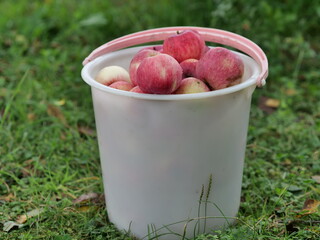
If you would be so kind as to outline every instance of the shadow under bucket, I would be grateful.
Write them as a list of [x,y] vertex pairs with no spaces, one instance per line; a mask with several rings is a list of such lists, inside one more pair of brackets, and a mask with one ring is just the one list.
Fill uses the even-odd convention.
[[[128,35],[105,44],[92,52],[84,62],[82,73],[83,80],[91,86],[105,193],[108,216],[119,230],[129,230],[135,236],[141,239],[164,234],[160,239],[181,239],[181,236],[192,237],[197,234],[221,228],[234,222],[239,208],[247,132],[252,94],[256,86],[264,85],[268,69],[267,57],[258,46],[249,40],[233,33],[215,29],[192,27],[170,27],[144,31]],[[142,94],[117,90],[98,83],[94,79],[99,70],[108,65],[118,65],[127,69],[134,54],[142,48],[132,46],[158,41],[185,29],[193,29],[198,31],[206,41],[234,47],[249,55],[238,53],[245,65],[245,70],[242,83],[224,89],[204,93],[171,95]]]

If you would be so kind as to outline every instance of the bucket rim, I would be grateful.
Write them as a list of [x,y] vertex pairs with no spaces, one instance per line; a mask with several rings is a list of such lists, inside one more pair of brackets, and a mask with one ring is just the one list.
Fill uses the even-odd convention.
[[84,65],[98,57],[111,52],[125,48],[147,43],[149,42],[162,41],[166,38],[184,30],[194,30],[198,32],[206,42],[216,43],[232,47],[245,53],[251,57],[257,62],[261,69],[260,73],[256,80],[256,84],[259,88],[266,84],[266,79],[268,75],[268,60],[263,50],[256,44],[252,41],[238,34],[229,31],[212,28],[191,26],[175,26],[173,27],[168,27],[156,28],[137,32],[120,37],[106,43],[97,48],[90,53],[88,57],[85,58],[82,64]]
[[200,99],[218,96],[230,94],[256,85],[256,80],[259,75],[261,70],[257,63],[250,57],[243,54],[239,52],[234,52],[242,57],[240,58],[246,58],[247,61],[251,61],[250,65],[251,64],[255,64],[256,66],[252,68],[252,72],[249,77],[239,84],[222,89],[199,93],[183,94],[158,94],[138,93],[120,90],[109,87],[102,84],[94,80],[94,78],[89,74],[91,67],[92,69],[95,65],[105,61],[105,58],[111,58],[116,55],[122,52],[125,52],[129,50],[133,51],[137,49],[145,47],[146,46],[135,47],[124,49],[119,50],[108,53],[98,57],[89,62],[83,67],[81,71],[81,75],[84,81],[93,88],[101,90],[101,91],[117,95],[148,100],[185,100]]

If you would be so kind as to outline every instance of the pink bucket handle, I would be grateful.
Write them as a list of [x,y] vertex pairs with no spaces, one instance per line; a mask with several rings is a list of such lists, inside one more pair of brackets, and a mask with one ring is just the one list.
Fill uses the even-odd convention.
[[118,50],[140,44],[151,42],[161,41],[179,31],[190,29],[198,31],[205,41],[217,43],[229,46],[237,49],[247,54],[251,57],[258,63],[261,68],[261,72],[256,81],[257,86],[261,87],[265,85],[268,74],[268,62],[267,58],[265,54],[260,47],[250,40],[237,34],[230,32],[222,30],[210,28],[196,27],[190,27],[185,26],[181,27],[169,27],[152,29],[138,32],[121,37],[106,43],[102,45],[93,51],[91,53],[83,62],[83,65],[85,65],[89,62],[102,55]]

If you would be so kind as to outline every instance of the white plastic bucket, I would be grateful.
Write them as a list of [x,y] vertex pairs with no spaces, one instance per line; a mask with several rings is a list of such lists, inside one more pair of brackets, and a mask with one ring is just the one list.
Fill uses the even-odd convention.
[[[93,51],[85,61],[82,73],[83,80],[91,86],[102,169],[107,209],[109,219],[121,230],[129,230],[134,236],[141,238],[164,234],[160,239],[179,239],[183,236],[192,237],[196,234],[220,228],[234,221],[239,208],[247,132],[252,93],[257,85],[263,86],[267,75],[268,63],[263,51],[251,41],[238,35],[221,30],[195,27],[171,27],[149,30],[128,35],[110,42]],[[107,65],[118,65],[128,69],[132,57],[141,47],[126,48],[138,44],[161,40],[168,36],[185,29],[195,29],[208,41],[225,44],[241,50],[250,56],[239,53],[245,65],[244,81],[240,84],[224,89],[205,93],[173,95],[162,95],[142,94],[112,89],[93,80],[98,71]]]

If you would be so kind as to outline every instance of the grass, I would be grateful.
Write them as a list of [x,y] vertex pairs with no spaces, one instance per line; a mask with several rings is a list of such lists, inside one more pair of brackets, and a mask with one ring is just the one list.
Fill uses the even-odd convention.
[[[102,200],[79,206],[72,201],[89,192],[102,193],[103,189],[90,90],[80,77],[81,61],[95,48],[110,40],[132,32],[155,27],[186,25],[220,28],[240,34],[251,39],[262,47],[269,59],[270,72],[266,87],[255,90],[253,96],[243,181],[241,203],[237,224],[225,230],[206,235],[198,235],[195,240],[216,239],[320,239],[320,211],[315,207],[301,213],[306,201],[317,203],[320,199],[320,186],[315,177],[320,175],[320,93],[319,89],[320,69],[320,41],[318,20],[320,16],[320,6],[318,1],[255,1],[251,0],[161,1],[129,1],[125,0],[111,1],[76,1],[48,0],[44,1],[2,0],[0,14],[0,200],[0,223],[4,223],[35,209],[45,209],[42,213],[27,220],[24,227],[7,232],[0,229],[0,239],[52,239],[56,240],[87,239],[134,239],[127,234],[116,230],[109,221]],[[264,105],[262,99],[275,99],[278,104],[272,108]]]

